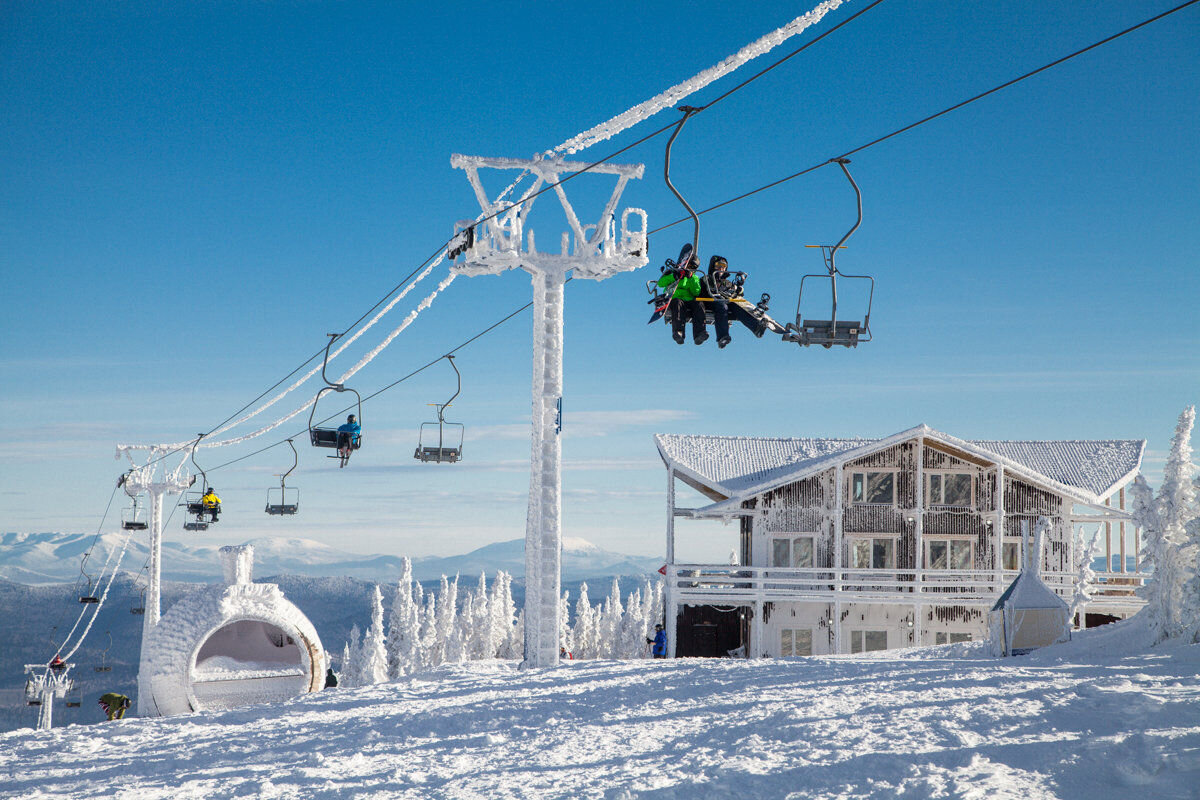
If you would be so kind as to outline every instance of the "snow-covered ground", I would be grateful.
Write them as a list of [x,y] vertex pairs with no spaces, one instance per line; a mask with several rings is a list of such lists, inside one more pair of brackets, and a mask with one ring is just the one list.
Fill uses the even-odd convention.
[[0,796],[28,798],[468,798],[1016,798],[1196,798],[1200,792],[1200,645],[1139,648],[1123,623],[1026,657],[1002,660],[986,657],[979,643],[854,656],[777,660],[580,661],[552,670],[521,671],[511,662],[490,661],[451,666],[393,683],[354,690],[327,691],[282,704],[176,717],[67,727],[39,735],[28,729],[0,735]]

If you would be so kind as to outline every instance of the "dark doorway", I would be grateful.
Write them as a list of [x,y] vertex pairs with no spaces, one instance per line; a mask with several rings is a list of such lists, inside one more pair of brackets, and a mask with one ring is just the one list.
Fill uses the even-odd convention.
[[682,606],[678,615],[676,657],[729,657],[729,652],[741,647],[743,623],[751,614],[750,609],[742,607],[721,608],[706,605],[702,606]]
[[1084,615],[1086,628],[1093,628],[1119,621],[1122,618],[1115,616],[1106,614],[1089,612]]

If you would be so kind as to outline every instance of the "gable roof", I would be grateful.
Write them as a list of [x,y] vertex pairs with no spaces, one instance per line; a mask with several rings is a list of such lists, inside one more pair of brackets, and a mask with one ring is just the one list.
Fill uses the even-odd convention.
[[912,438],[923,437],[948,445],[989,463],[1002,465],[1008,470],[1085,502],[1100,504],[1139,471],[1145,440],[1107,440],[1031,441],[963,440],[921,425],[881,439],[848,438],[767,438],[656,434],[655,440],[664,463],[689,483],[714,499],[728,499],[705,510],[717,511],[740,504],[743,499],[810,476],[842,462],[855,459]]

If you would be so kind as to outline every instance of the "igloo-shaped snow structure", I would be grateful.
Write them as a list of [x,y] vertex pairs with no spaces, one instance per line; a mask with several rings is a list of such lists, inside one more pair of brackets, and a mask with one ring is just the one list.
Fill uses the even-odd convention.
[[256,703],[280,701],[323,688],[326,667],[324,651],[314,626],[297,607],[285,598],[278,585],[251,583],[253,547],[247,545],[220,549],[226,584],[214,584],[183,597],[166,612],[144,641],[143,667],[149,678],[139,680],[140,690],[150,693],[149,703],[139,703],[139,710],[148,706],[151,714],[170,715],[200,710],[224,709]]

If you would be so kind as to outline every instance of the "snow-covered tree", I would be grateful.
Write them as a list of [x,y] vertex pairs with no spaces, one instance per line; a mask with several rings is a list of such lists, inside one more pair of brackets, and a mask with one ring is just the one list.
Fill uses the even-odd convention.
[[384,613],[381,592],[378,585],[375,585],[372,597],[372,611],[371,624],[363,640],[361,661],[362,667],[359,675],[360,685],[371,685],[386,682],[388,675],[388,664],[384,626]]
[[1094,560],[1101,528],[1097,527],[1091,537],[1087,537],[1081,526],[1076,533],[1074,548],[1077,560],[1075,590],[1071,603],[1070,613],[1072,620],[1078,613],[1080,628],[1086,627],[1083,608],[1092,598],[1093,583],[1095,576],[1092,564]]
[[620,634],[621,624],[624,608],[621,600],[619,583],[618,579],[614,578],[610,592],[604,603],[601,616],[599,653],[598,658],[620,658]]
[[564,590],[560,599],[558,616],[559,628],[559,640],[560,648],[568,654],[573,654],[574,646],[572,631],[569,621],[569,592]]
[[575,622],[572,634],[574,645],[573,655],[577,659],[587,659],[596,658],[597,646],[596,613],[590,603],[587,582],[582,582],[577,600],[575,612]]
[[1180,638],[1195,642],[1200,638],[1200,513],[1195,483],[1196,468],[1192,461],[1191,435],[1195,421],[1195,407],[1189,407],[1180,415],[1165,468],[1163,483],[1156,497],[1143,477],[1139,474],[1132,487],[1134,523],[1143,531],[1144,553],[1143,562],[1153,567],[1153,578],[1141,591],[1147,605],[1139,614],[1151,628],[1157,640]]
[[486,577],[482,572],[475,590],[471,597],[472,618],[469,625],[468,657],[472,659],[493,658],[495,652],[489,652],[489,638],[490,616],[488,608],[488,599]]
[[343,661],[343,671],[341,685],[345,687],[351,688],[363,685],[361,681],[362,667],[362,633],[356,622],[352,627],[349,640],[344,650]]
[[441,663],[441,657],[437,648],[438,634],[437,596],[432,593],[426,596],[421,617],[421,631],[420,636],[422,657],[421,662],[421,668],[426,669],[434,667]]
[[[402,563],[402,574],[398,583],[389,619],[388,642],[388,677],[394,680],[411,673],[419,667],[421,658],[420,637],[420,616],[419,595],[414,593],[411,562],[406,556]],[[422,590],[418,583],[416,587],[417,594]]]
[[620,658],[629,659],[637,659],[645,656],[646,620],[645,621],[640,587],[629,596],[621,623],[617,651],[615,655]]
[[491,616],[491,634],[494,650],[494,657],[510,659],[523,657],[523,641],[514,649],[512,643],[517,614],[511,591],[511,575],[503,571],[498,574],[493,587],[493,599],[488,603]]

